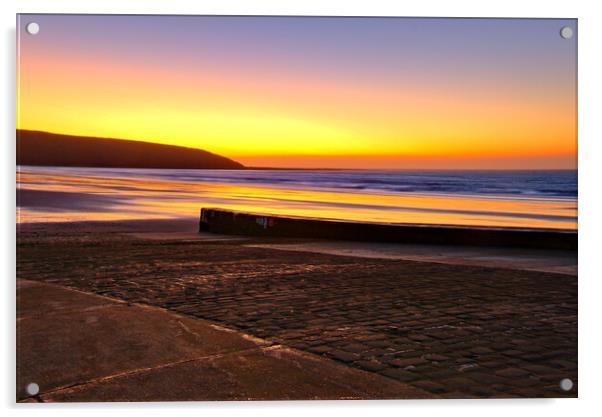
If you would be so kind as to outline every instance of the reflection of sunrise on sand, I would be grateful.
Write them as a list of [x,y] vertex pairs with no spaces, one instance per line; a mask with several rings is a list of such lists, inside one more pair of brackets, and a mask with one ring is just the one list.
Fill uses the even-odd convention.
[[[443,224],[518,227],[576,229],[576,201],[570,198],[457,195],[449,194],[378,193],[374,191],[352,192],[339,189],[322,189],[309,185],[295,187],[267,185],[250,186],[243,183],[221,184],[198,181],[158,180],[151,177],[158,172],[146,171],[150,177],[137,179],[135,170],[88,171],[88,176],[81,170],[64,170],[53,168],[30,169],[24,166],[18,177],[20,186],[32,192],[26,199],[22,195],[19,222],[44,221],[105,220],[109,219],[195,217],[200,207],[216,207],[271,214],[377,222]],[[85,195],[92,195],[99,198],[91,205],[86,204]],[[68,196],[65,192],[73,193],[69,204],[61,204]],[[251,171],[245,175],[253,176]],[[41,192],[38,196],[33,191]]]

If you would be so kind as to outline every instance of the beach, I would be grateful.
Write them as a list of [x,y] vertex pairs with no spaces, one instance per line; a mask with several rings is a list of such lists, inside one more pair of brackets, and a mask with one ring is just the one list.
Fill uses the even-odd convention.
[[209,170],[159,169],[78,168],[17,166],[17,222],[32,222],[186,218],[198,217],[201,208],[217,208],[266,214],[368,222],[439,224],[470,226],[519,227],[577,230],[577,171],[451,171],[373,170]]
[[[40,380],[40,394],[32,398],[18,388],[17,398],[24,401],[155,400],[202,400],[212,393],[201,385],[199,369],[212,369],[204,383],[239,381],[229,390],[214,393],[213,399],[454,398],[577,397],[577,299],[576,252],[468,248],[462,254],[441,246],[420,247],[390,245],[383,249],[373,244],[285,238],[237,236],[198,233],[198,218],[160,220],[22,223],[17,228],[17,278],[26,283],[25,289],[41,285],[54,291],[17,291],[18,336],[17,387]],[[101,297],[103,301],[142,309],[139,317],[151,318],[150,307],[188,327],[205,323],[242,339],[259,341],[261,354],[240,353],[246,348],[236,348],[236,361],[226,354],[222,363],[206,352],[194,361],[175,347],[166,359],[151,342],[178,346],[188,333],[181,328],[165,342],[161,342],[162,327],[108,314],[86,302],[72,304],[52,295],[61,291],[74,291],[80,296]],[[279,377],[290,382],[279,390],[236,376],[236,371],[270,376],[267,369],[278,369]],[[575,385],[568,393],[560,389],[559,381],[569,377]],[[205,344],[221,346],[219,336],[204,336]],[[323,390],[308,389],[318,381],[326,384]],[[146,394],[136,389],[143,380],[148,386]],[[341,382],[350,379],[359,381],[354,388]],[[67,336],[56,336],[57,325]],[[116,334],[117,346],[107,342]],[[31,314],[26,306],[37,306]],[[63,356],[75,347],[75,354]]]

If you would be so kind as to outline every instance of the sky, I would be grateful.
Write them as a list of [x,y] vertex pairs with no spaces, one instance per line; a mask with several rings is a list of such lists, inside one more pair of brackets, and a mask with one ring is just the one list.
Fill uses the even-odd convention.
[[[168,16],[18,15],[18,52],[17,128],[68,134],[129,139],[199,148],[226,156],[249,166],[319,168],[448,169],[575,169],[577,160],[576,72],[577,22],[573,19],[480,19]],[[563,26],[571,26],[576,36],[565,40],[558,34]],[[28,35],[24,26],[35,21],[41,27],[38,35]]]

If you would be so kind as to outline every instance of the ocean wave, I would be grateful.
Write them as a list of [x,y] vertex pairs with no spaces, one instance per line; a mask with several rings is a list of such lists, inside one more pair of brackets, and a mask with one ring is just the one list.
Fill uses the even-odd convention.
[[79,174],[118,177],[144,177],[172,181],[200,183],[214,183],[269,186],[283,186],[302,189],[330,189],[374,191],[392,193],[433,193],[475,195],[563,197],[577,197],[577,171],[404,171],[311,170],[167,170],[145,169],[81,168],[26,167],[28,170],[49,171],[59,171],[74,174]]

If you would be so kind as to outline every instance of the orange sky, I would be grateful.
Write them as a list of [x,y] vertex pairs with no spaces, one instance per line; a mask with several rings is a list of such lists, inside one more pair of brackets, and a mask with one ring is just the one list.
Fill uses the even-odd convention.
[[[461,20],[439,24],[433,19],[383,20],[375,19],[343,19],[335,21],[276,18],[148,18],[137,16],[45,16],[21,16],[19,31],[18,128],[88,136],[124,138],[201,148],[233,158],[249,166],[356,168],[458,168],[535,169],[576,167],[575,40],[562,40],[554,30],[570,21],[524,21],[512,33],[520,39],[509,39],[507,21]],[[40,34],[33,36],[24,33],[24,25],[32,19],[40,23]],[[422,35],[409,44],[406,35],[418,31]]]

